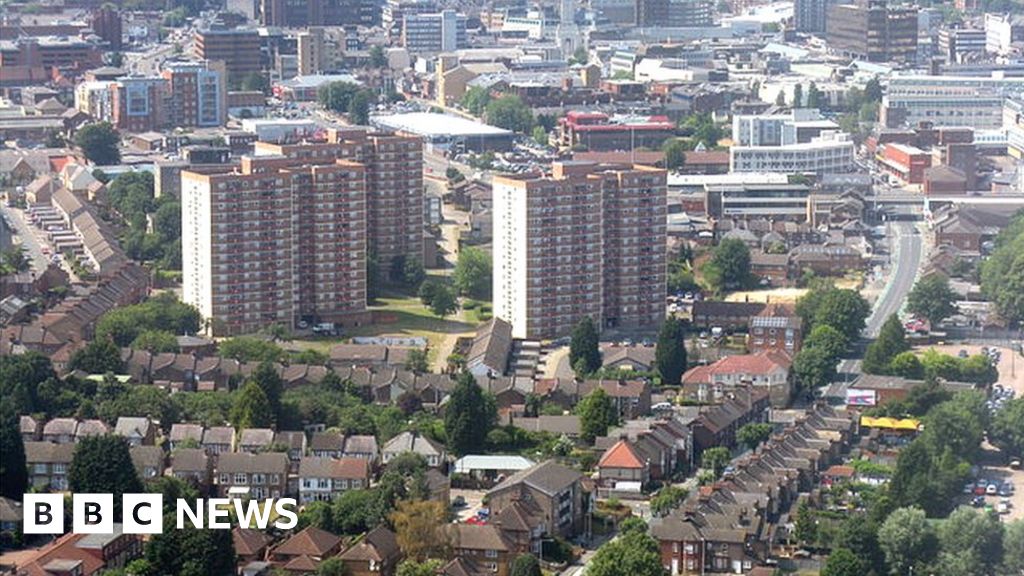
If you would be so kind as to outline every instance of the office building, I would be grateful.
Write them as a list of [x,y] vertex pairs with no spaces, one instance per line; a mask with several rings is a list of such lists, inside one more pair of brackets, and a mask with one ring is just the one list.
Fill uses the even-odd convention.
[[110,5],[105,5],[93,13],[91,19],[91,25],[94,33],[106,42],[110,50],[115,51],[121,50],[123,42],[122,39],[122,24],[121,15],[118,9]]
[[639,147],[659,149],[666,140],[674,136],[675,125],[665,116],[610,116],[602,112],[570,111],[558,120],[557,137],[560,147],[567,148],[582,146],[591,151],[634,150]]
[[889,6],[885,0],[857,0],[856,3],[833,4],[829,7],[826,22],[826,35],[829,49],[844,56],[863,59],[874,62],[912,62],[916,59],[918,32],[918,8],[914,6]]
[[323,30],[318,28],[313,28],[299,33],[296,38],[297,50],[298,76],[306,76],[318,74],[324,69],[324,53],[325,51]]
[[453,10],[445,10],[439,13],[410,15],[406,13],[403,17],[402,44],[410,53],[429,53],[448,52],[467,47],[466,28],[466,15],[458,14]]
[[1003,124],[1003,103],[1008,98],[1016,98],[1024,95],[1024,78],[1002,78],[954,76],[898,75],[891,78],[882,102],[880,114],[883,125],[890,128],[905,126],[917,126],[922,122],[929,122],[938,127],[969,127],[978,130],[999,129]]
[[810,187],[803,184],[777,183],[738,183],[734,184],[705,184],[705,206],[707,215],[717,219],[748,219],[769,218],[775,220],[806,221]]
[[853,170],[854,162],[855,146],[849,135],[841,132],[827,131],[805,143],[796,143],[773,146],[734,146],[730,148],[730,168],[732,172],[776,172],[825,174],[844,173]]
[[985,54],[986,50],[986,34],[984,30],[962,28],[950,29],[945,28],[939,31],[938,42],[939,52],[938,56],[951,63],[961,63]]
[[713,25],[714,7],[710,0],[636,0],[634,7],[636,25],[643,27],[701,27]]
[[802,32],[814,34],[824,34],[826,30],[826,20],[831,0],[795,0],[794,5],[794,17],[795,27],[798,32]]
[[493,286],[495,316],[513,324],[513,337],[550,339],[568,335],[579,320],[589,316],[600,326],[626,329],[655,326],[664,319],[666,209],[666,172],[655,168],[608,166],[585,162],[553,163],[551,176],[522,178],[498,176],[494,180],[494,263]]
[[250,74],[255,73],[261,73],[263,68],[260,36],[256,29],[207,29],[196,31],[194,41],[196,57],[201,60],[223,62],[229,83],[237,83]]
[[[241,166],[221,172],[212,170],[182,172],[182,191],[184,300],[198,307],[215,335],[246,334],[274,324],[290,328],[299,322],[332,322],[350,326],[368,321],[365,311],[367,259],[382,231],[405,225],[387,221],[394,216],[389,205],[382,205],[378,197],[391,194],[397,177],[414,170],[419,174],[422,155],[397,153],[402,138],[355,131],[330,131],[327,143],[280,145],[257,143],[255,155],[243,157]],[[422,242],[422,196],[414,210],[420,215],[414,237]],[[415,198],[401,200],[402,207],[418,202]]]
[[986,51],[994,54],[1003,55],[1009,54],[1014,43],[1024,41],[1024,17],[1018,15],[985,13],[984,18],[984,28],[986,35]]
[[384,27],[390,31],[393,36],[400,36],[402,31],[405,16],[409,16],[429,14],[437,14],[440,10],[440,6],[433,0],[387,0],[383,7],[382,14],[382,22]]
[[807,143],[824,132],[839,130],[838,124],[823,117],[818,109],[795,109],[785,114],[753,115],[738,115],[733,117],[733,140],[735,144],[746,146],[776,146],[803,143]]
[[63,70],[86,70],[101,66],[104,49],[103,44],[70,37],[45,36],[43,37],[21,37],[14,40],[0,40],[0,68],[29,67],[39,67]]
[[162,72],[162,77],[167,83],[168,103],[165,109],[170,126],[197,127],[211,127],[222,126],[226,120],[226,89],[224,73],[210,68],[209,63],[201,62],[171,62],[166,64]]
[[378,13],[380,8],[371,0],[259,0],[257,10],[260,23],[265,26],[295,27],[318,26],[340,26],[350,28],[362,26],[371,27],[379,23]]

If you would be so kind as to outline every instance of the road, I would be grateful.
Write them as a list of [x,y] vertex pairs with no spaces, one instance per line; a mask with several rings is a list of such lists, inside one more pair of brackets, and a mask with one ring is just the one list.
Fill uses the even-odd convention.
[[[874,304],[863,333],[864,339],[871,339],[877,336],[883,323],[893,314],[899,312],[914,284],[923,258],[924,244],[922,236],[913,222],[894,222],[890,224],[893,234],[891,267],[887,270],[888,282]],[[841,361],[837,369],[838,377],[824,392],[824,396],[845,401],[847,388],[860,372],[861,358],[852,358]]]
[[42,249],[44,245],[36,235],[36,230],[25,220],[23,211],[15,208],[3,206],[0,209],[13,226],[14,243],[22,245],[30,261],[32,270],[39,274],[47,268],[50,257],[43,254]]
[[876,337],[882,325],[893,314],[899,312],[916,279],[923,256],[923,239],[914,224],[910,222],[895,222],[890,225],[895,233],[893,244],[893,261],[889,274],[889,281],[882,293],[875,303],[871,314],[867,320],[867,326],[864,331],[864,336],[868,338]]

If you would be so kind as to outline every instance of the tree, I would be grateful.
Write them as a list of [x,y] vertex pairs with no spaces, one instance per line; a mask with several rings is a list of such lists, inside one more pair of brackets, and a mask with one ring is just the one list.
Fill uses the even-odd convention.
[[868,569],[872,569],[879,575],[884,572],[884,556],[879,546],[877,532],[879,527],[865,515],[850,515],[843,522],[832,543],[833,548],[844,548],[854,553],[858,558],[862,559]]
[[569,357],[570,364],[575,371],[578,378],[582,378],[597,371],[601,366],[601,356],[599,348],[599,338],[597,329],[593,320],[588,316],[579,320],[573,330],[571,335]]
[[495,126],[522,133],[529,133],[534,123],[533,115],[531,110],[517,95],[504,95],[487,103],[485,115],[488,123]]
[[78,131],[75,137],[75,144],[80,148],[87,159],[97,165],[111,165],[120,163],[120,136],[117,130],[108,122],[99,122],[86,125]]
[[230,419],[235,429],[254,428],[266,428],[273,424],[273,416],[269,400],[261,387],[255,381],[249,381],[242,388],[236,397],[231,410]]
[[907,310],[913,314],[927,318],[932,325],[936,326],[943,320],[954,314],[957,310],[955,302],[959,296],[950,288],[948,280],[944,275],[933,273],[920,279],[909,294],[907,301]]
[[4,251],[0,257],[0,271],[11,274],[28,271],[30,268],[30,261],[24,249],[21,245],[17,245]]
[[406,368],[411,371],[417,374],[422,374],[430,371],[427,356],[426,350],[417,348],[409,351],[406,361]]
[[870,312],[870,306],[857,291],[848,289],[832,289],[827,291],[816,311],[815,315],[814,326],[823,325],[830,325],[844,334],[849,342],[856,340],[864,328],[866,319]]
[[1001,317],[1010,322],[1018,322],[1024,319],[1024,212],[1019,212],[994,240],[995,248],[989,258],[981,264],[981,286],[984,293],[995,306]]
[[736,437],[738,441],[747,446],[750,450],[754,450],[762,443],[769,439],[773,430],[773,425],[768,423],[754,423],[752,422],[744,425],[737,430]]
[[812,347],[821,349],[829,357],[837,360],[845,353],[848,342],[845,335],[832,326],[826,324],[822,324],[813,328],[803,343],[803,347]]
[[960,507],[953,511],[948,518],[938,528],[938,538],[943,551],[969,552],[976,561],[976,572],[980,574],[991,574],[1003,555],[1003,525],[997,516],[986,512],[977,511],[968,507]]
[[443,318],[456,312],[458,308],[458,305],[455,294],[451,288],[443,284],[437,284],[432,296],[429,306],[431,312],[440,318]]
[[378,45],[374,45],[369,52],[369,65],[373,68],[380,69],[388,66],[388,60],[382,46]]
[[17,414],[26,414],[38,411],[46,411],[40,402],[39,395],[40,385],[49,380],[56,380],[56,374],[49,358],[37,352],[29,352],[25,354],[0,356],[0,399],[6,404]]
[[793,100],[792,104],[794,108],[798,108],[803,107],[803,89],[802,84],[798,83],[793,87]]
[[817,525],[814,512],[811,508],[808,500],[805,497],[799,504],[795,520],[794,529],[794,537],[804,546],[812,544],[817,540]]
[[221,356],[237,360],[241,362],[276,362],[284,359],[284,351],[273,342],[253,337],[239,336],[222,341],[218,346],[218,350]]
[[478,299],[489,299],[491,292],[492,264],[491,257],[487,252],[475,247],[467,246],[459,252],[458,260],[452,274],[453,283],[460,295],[472,297]]
[[337,557],[332,557],[323,560],[317,567],[316,576],[348,576],[348,569],[342,560]]
[[1024,398],[1017,398],[1007,402],[1002,410],[998,411],[993,419],[991,428],[988,435],[994,444],[1011,455],[1017,457],[1024,456]]
[[741,287],[747,283],[750,273],[750,251],[746,244],[741,240],[733,238],[728,238],[720,242],[713,252],[710,263],[720,275],[722,287],[727,288]]
[[405,560],[397,566],[396,576],[436,576],[444,566],[444,562],[438,559],[430,559],[423,562],[417,562],[413,560]]
[[462,455],[480,452],[484,447],[487,435],[496,421],[496,409],[492,400],[486,397],[483,391],[469,372],[460,374],[450,394],[444,417],[445,432],[450,450],[455,454]]
[[662,146],[662,150],[665,155],[665,168],[671,171],[676,171],[683,167],[685,163],[686,146],[680,139],[674,138],[666,141]]
[[136,493],[143,492],[143,486],[138,477],[130,456],[128,443],[125,438],[111,435],[85,437],[76,445],[68,473],[68,488],[71,492],[82,493],[114,493],[115,517],[121,517],[122,494],[127,493]]
[[589,60],[589,55],[586,48],[583,46],[578,46],[574,51],[573,55],[570,60],[570,64],[586,64]]
[[822,105],[821,97],[821,93],[815,83],[811,82],[808,88],[806,107],[809,108],[820,109]]
[[874,77],[866,83],[863,94],[865,99],[870,102],[881,102],[883,94],[882,88],[878,77]]
[[888,363],[888,367],[886,373],[904,378],[918,380],[924,378],[924,369],[920,360],[914,352],[910,351],[906,351],[896,355]]
[[728,448],[718,446],[706,450],[702,453],[701,460],[702,468],[713,471],[715,477],[720,476],[731,460],[731,455]]
[[477,86],[472,86],[464,94],[460,103],[465,109],[475,116],[481,116],[486,110],[488,105],[491,101],[491,97],[490,93],[487,89]]
[[1024,573],[1024,519],[1019,519],[1007,524],[1004,540],[1004,564],[1007,573],[1012,574]]
[[889,372],[891,360],[896,356],[910,350],[910,346],[905,337],[905,330],[897,314],[891,314],[881,328],[878,338],[868,346],[863,362],[862,369],[867,374],[885,374]]
[[[197,529],[187,521],[183,530],[167,529],[162,533],[154,535],[147,544],[145,550],[145,560],[157,572],[145,576],[230,576],[236,573],[236,557],[231,530]],[[175,525],[176,519],[174,514],[167,514],[164,519],[165,527]]]
[[348,116],[349,122],[356,125],[366,125],[369,121],[369,111],[372,98],[372,94],[365,90],[360,90],[352,96],[346,109]]
[[821,576],[861,576],[866,572],[864,564],[852,551],[844,548],[840,548],[832,550],[828,557],[824,568],[821,573]]
[[606,435],[609,428],[617,423],[618,419],[617,411],[610,397],[603,388],[597,387],[579,402],[577,409],[580,420],[581,436],[586,442],[591,443],[597,437]]
[[797,384],[797,390],[807,392],[828,385],[835,380],[837,369],[836,360],[828,356],[823,348],[805,347],[798,352],[794,358],[792,368],[792,372]]
[[70,370],[81,370],[90,374],[103,374],[108,372],[121,373],[124,368],[119,349],[110,339],[100,338],[91,342],[81,349],[75,352],[71,357],[69,364]]
[[318,90],[318,102],[327,109],[339,113],[347,113],[352,99],[361,89],[358,85],[350,82],[336,81],[321,86]]
[[936,536],[923,511],[916,508],[899,508],[891,513],[879,529],[878,539],[891,571],[895,574],[907,574],[912,568],[918,573],[927,573],[921,570],[927,561],[934,556],[937,545]]
[[20,431],[18,415],[13,405],[0,399],[0,456],[0,496],[17,501],[21,501],[28,487],[28,480],[26,458],[23,440]]
[[779,89],[776,95],[775,102],[775,106],[786,106],[786,95],[784,89]]
[[687,366],[687,352],[685,346],[685,327],[683,321],[671,316],[665,320],[660,330],[655,351],[655,364],[662,380],[662,385],[670,386],[679,384]]
[[401,501],[390,517],[399,547],[406,558],[421,562],[431,558],[444,557],[450,545],[444,528],[448,519],[448,512],[443,503],[436,501]]
[[644,531],[629,531],[618,538],[610,541],[600,547],[587,567],[587,576],[619,576],[626,574],[633,576],[665,576],[666,572],[662,564],[657,541]]
[[653,516],[658,517],[664,517],[681,504],[685,500],[688,495],[688,490],[671,485],[667,485],[657,492],[650,500],[650,509]]
[[101,317],[96,326],[96,338],[112,339],[117,346],[128,347],[142,332],[151,330],[167,332],[176,335],[197,333],[201,324],[200,314],[194,306],[180,302],[175,295],[166,293],[152,297],[140,304],[115,308]]
[[131,348],[146,350],[152,353],[174,353],[178,352],[179,348],[176,337],[169,332],[157,330],[148,330],[139,334],[131,344]]
[[510,572],[510,576],[542,576],[540,565],[536,557],[532,554],[521,554],[515,558],[511,566]]
[[549,142],[549,136],[547,131],[541,125],[535,125],[532,130],[532,138],[538,145],[543,147],[548,146]]

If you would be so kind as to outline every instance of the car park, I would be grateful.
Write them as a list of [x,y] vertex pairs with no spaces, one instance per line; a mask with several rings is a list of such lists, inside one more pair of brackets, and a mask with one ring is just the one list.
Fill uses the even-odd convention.
[[986,489],[986,494],[989,495],[997,495],[998,491],[998,487],[997,485],[993,483],[994,484],[989,484]]

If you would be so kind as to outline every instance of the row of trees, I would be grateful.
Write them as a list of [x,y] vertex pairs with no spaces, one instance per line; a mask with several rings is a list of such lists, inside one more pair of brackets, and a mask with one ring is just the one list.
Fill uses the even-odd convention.
[[830,284],[818,281],[812,287],[808,293],[797,302],[796,311],[803,321],[804,331],[809,335],[805,339],[801,350],[795,355],[792,369],[796,393],[803,393],[829,384],[835,379],[838,361],[850,345],[859,338],[871,309],[868,304],[855,290],[839,289]]
[[998,235],[995,240],[995,248],[990,257],[982,264],[981,285],[983,291],[1002,317],[1011,323],[1024,321],[1024,213],[1019,213]]
[[351,124],[364,125],[368,123],[370,108],[376,101],[376,94],[372,91],[350,82],[336,81],[325,84],[318,89],[318,102],[325,108],[337,113],[346,114]]
[[[176,270],[181,269],[181,206],[179,201],[168,194],[156,199],[153,175],[147,172],[127,172],[118,176],[107,184],[107,195],[110,208],[123,220],[127,227],[121,238],[122,247],[131,258],[141,261],[157,262],[162,268]],[[148,232],[148,218],[152,214],[153,232]]]
[[920,355],[915,354],[910,348],[905,336],[905,330],[898,317],[895,313],[887,319],[880,330],[878,338],[868,346],[861,368],[865,373],[892,375],[910,379],[927,379],[932,380],[940,378],[951,381],[964,381],[988,386],[998,380],[998,372],[988,356],[980,354],[962,358],[940,353],[931,348]]

